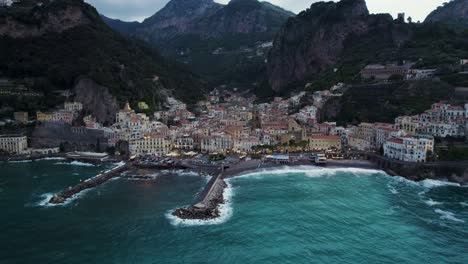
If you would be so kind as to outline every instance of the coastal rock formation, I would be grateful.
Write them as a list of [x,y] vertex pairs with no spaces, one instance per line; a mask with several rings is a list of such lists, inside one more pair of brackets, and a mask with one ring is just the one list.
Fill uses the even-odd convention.
[[87,78],[83,78],[78,81],[74,88],[75,97],[75,101],[83,103],[84,110],[85,109],[96,118],[97,121],[101,123],[113,123],[115,120],[115,115],[119,109],[119,105],[115,97],[110,94],[108,88],[99,85],[92,80]]
[[346,40],[352,36],[360,36],[369,33],[373,27],[391,23],[393,19],[389,16],[370,16],[364,0],[343,0],[339,2],[321,2],[313,4],[311,8],[288,20],[276,37],[273,48],[270,52],[268,62],[268,73],[271,86],[277,92],[294,83],[303,80],[307,77],[322,72],[337,62],[338,58],[345,47]]
[[197,23],[199,19],[212,15],[217,11],[222,8],[222,5],[216,3],[212,0],[199,0],[195,1],[191,0],[172,0],[162,9],[152,16],[145,20],[137,29],[137,34],[149,40],[156,41],[162,40],[163,41],[171,39],[178,35],[194,33],[197,29]]
[[211,181],[207,186],[206,193],[203,193],[204,197],[200,202],[190,206],[186,208],[180,208],[175,210],[172,214],[182,219],[198,219],[203,220],[214,219],[220,217],[219,206],[225,203],[224,194],[224,189],[228,187],[225,181],[218,176]]
[[425,20],[425,23],[446,22],[460,23],[458,22],[468,23],[468,0],[453,0],[453,1],[446,3],[442,6],[431,12]]
[[[30,16],[19,19],[10,16],[2,17],[0,12],[0,36],[15,38],[37,37],[49,33],[60,33],[64,31],[69,30],[78,26],[92,23],[95,19],[90,12],[79,7],[70,5],[60,9],[57,5],[49,9],[39,9]],[[31,1],[33,2],[29,5],[21,7],[24,9],[31,9],[44,4],[49,4],[49,1]],[[16,6],[13,3],[13,8]]]

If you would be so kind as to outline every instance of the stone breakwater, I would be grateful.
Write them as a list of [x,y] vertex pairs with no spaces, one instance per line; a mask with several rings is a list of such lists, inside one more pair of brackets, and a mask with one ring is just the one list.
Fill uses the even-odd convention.
[[219,174],[218,176],[212,178],[205,189],[200,196],[201,197],[200,201],[188,207],[176,209],[172,214],[182,219],[197,219],[206,220],[218,218],[220,215],[219,206],[225,202],[223,194],[225,189],[227,185],[223,178],[223,174]]
[[105,183],[111,179],[116,177],[120,177],[121,173],[128,169],[130,165],[128,164],[124,164],[96,176],[74,186],[66,190],[56,194],[50,199],[49,203],[54,204],[62,204],[77,194],[85,190],[90,189]]

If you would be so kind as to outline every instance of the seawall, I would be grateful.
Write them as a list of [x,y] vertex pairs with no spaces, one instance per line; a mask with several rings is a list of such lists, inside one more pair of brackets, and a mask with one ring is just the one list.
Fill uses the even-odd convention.
[[203,220],[216,218],[220,216],[219,205],[224,203],[224,195],[223,197],[224,189],[228,186],[224,180],[224,175],[225,174],[221,173],[211,179],[203,191],[200,195],[198,200],[192,205],[188,207],[176,209],[172,214],[182,219],[201,219]]
[[442,162],[422,163],[406,162],[388,159],[388,158],[373,153],[357,152],[353,156],[375,163],[378,168],[383,170],[393,176],[401,176],[414,181],[420,181],[428,179],[447,181],[464,185],[468,184],[468,162],[464,161],[458,162]]
[[87,189],[91,189],[108,181],[113,178],[120,176],[123,171],[127,170],[130,165],[128,164],[121,165],[87,180],[72,187],[56,194],[50,199],[49,203],[54,204],[63,204],[69,199],[73,197],[77,194]]

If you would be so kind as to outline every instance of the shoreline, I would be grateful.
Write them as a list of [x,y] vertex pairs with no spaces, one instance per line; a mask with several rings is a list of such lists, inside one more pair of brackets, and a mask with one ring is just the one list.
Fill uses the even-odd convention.
[[[224,195],[224,191],[228,187],[227,180],[248,174],[281,168],[291,168],[305,166],[309,166],[326,169],[344,169],[351,168],[381,171],[393,177],[400,176],[409,180],[417,182],[427,179],[454,182],[450,176],[444,177],[438,177],[434,175],[427,176],[422,174],[418,177],[407,175],[401,175],[387,167],[383,167],[375,161],[362,159],[357,159],[353,160],[330,160],[322,166],[318,166],[307,160],[297,161],[286,164],[267,162],[260,160],[241,161],[235,164],[231,165],[224,171],[220,169],[221,173],[213,173],[211,178],[197,198],[192,204],[186,207],[175,209],[171,214],[183,220],[211,220],[220,217],[220,206],[226,203]],[[114,178],[124,178],[146,180],[153,180],[154,176],[150,175],[157,171],[162,171],[162,169],[177,169],[185,171],[192,171],[197,173],[197,169],[179,165],[171,168],[158,166],[152,168],[131,162],[128,162],[96,176],[67,189],[55,194],[48,203],[55,204],[63,204],[74,197],[81,192],[95,187],[101,185]],[[464,186],[467,182],[455,182]],[[200,175],[201,171],[198,167],[198,174]],[[127,175],[126,172],[134,172]]]
[[[289,164],[279,164],[270,162],[266,163],[259,160],[252,160],[237,163],[211,179],[200,194],[194,203],[189,206],[175,209],[172,213],[172,215],[183,220],[202,220],[206,221],[216,219],[220,217],[220,206],[226,202],[224,195],[225,190],[228,186],[226,180],[241,176],[250,173],[261,171],[268,169],[287,167],[314,166],[310,161],[300,161]],[[336,168],[334,167],[347,168],[377,169],[377,165],[369,161],[348,161],[346,162],[336,162],[331,166],[321,167],[324,168]]]
[[[318,168],[331,169],[345,169],[352,168],[368,170],[376,170],[381,171],[392,177],[402,177],[415,182],[419,182],[427,179],[436,180],[447,182],[451,182],[448,177],[444,178],[438,177],[426,177],[414,178],[410,176],[403,176],[388,168],[382,168],[376,163],[369,160],[334,160],[330,161],[324,166],[317,166],[308,161],[301,161],[288,164],[278,164],[270,162],[264,163],[259,160],[244,161],[232,166],[223,173],[217,176],[215,180],[211,179],[197,200],[202,202],[197,202],[187,207],[175,209],[171,214],[183,220],[201,220],[206,221],[216,219],[220,217],[220,213],[219,209],[221,205],[226,203],[224,196],[224,191],[229,185],[224,181],[251,173],[259,172],[271,169],[289,167],[291,168],[303,166],[314,166]],[[215,184],[219,184],[218,189],[212,197],[210,197],[210,191]],[[459,183],[461,186],[467,183]]]

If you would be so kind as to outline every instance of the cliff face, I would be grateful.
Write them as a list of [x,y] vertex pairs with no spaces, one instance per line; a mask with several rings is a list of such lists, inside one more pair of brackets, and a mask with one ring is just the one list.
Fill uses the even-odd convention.
[[232,0],[229,4],[212,15],[205,17],[199,21],[196,30],[202,35],[207,37],[227,35],[228,34],[251,34],[266,33],[275,34],[285,21],[289,17],[293,14],[282,9],[265,2],[260,2],[256,0]]
[[[47,98],[57,90],[72,90],[77,81],[84,78],[91,81],[86,83],[79,82],[76,90],[78,98],[95,100],[102,99],[101,103],[84,101],[86,107],[102,121],[111,121],[114,113],[106,113],[104,107],[111,111],[115,111],[115,104],[112,100],[133,102],[144,101],[155,108],[164,98],[160,96],[160,90],[172,90],[184,100],[195,100],[202,95],[203,85],[193,74],[176,64],[169,63],[155,50],[142,41],[124,38],[106,25],[93,7],[80,0],[25,0],[6,8],[0,9],[0,76],[13,79],[25,79],[32,80],[32,89],[39,89],[45,97],[43,108],[55,107]],[[88,98],[85,93],[96,96],[95,98]]]
[[70,6],[53,13],[51,11],[39,12],[34,13],[33,17],[26,18],[29,20],[42,21],[40,24],[31,24],[26,21],[20,21],[10,17],[4,18],[4,22],[0,24],[0,36],[15,38],[37,37],[47,33],[59,33],[81,25],[91,23],[93,18],[88,16],[78,7]]
[[310,9],[301,13],[296,17],[289,19],[280,31],[275,39],[273,48],[270,52],[268,62],[268,71],[270,83],[272,87],[276,92],[280,91],[285,87],[295,82],[303,80],[308,76],[320,73],[332,65],[336,62],[345,46],[345,41],[352,36],[361,36],[367,34],[374,28],[379,26],[386,25],[391,22],[391,18],[385,17],[370,16],[366,4],[364,0],[343,0],[337,3],[329,2],[321,2],[313,4]]
[[445,22],[468,22],[468,0],[454,0],[438,8],[429,14],[424,23]]
[[75,100],[81,102],[83,105],[84,109],[86,109],[95,117],[98,122],[103,123],[108,123],[112,124],[115,120],[115,115],[119,109],[119,105],[115,97],[111,95],[108,89],[95,83],[93,80],[84,78],[86,79],[80,79],[76,84],[74,88]]
[[198,20],[212,15],[217,11],[222,8],[222,5],[216,3],[212,0],[171,0],[166,6],[141,24],[136,31],[138,35],[146,39],[154,41],[167,40],[182,34],[193,33],[196,29]]
[[286,19],[293,14],[268,3],[262,3],[256,0],[233,0],[226,6],[216,3],[212,0],[172,0],[166,6],[151,17],[145,20],[136,31],[136,34],[146,39],[156,41],[166,41],[178,36],[185,35],[194,35],[204,38],[214,37],[231,34],[245,34],[271,32],[273,35]]

